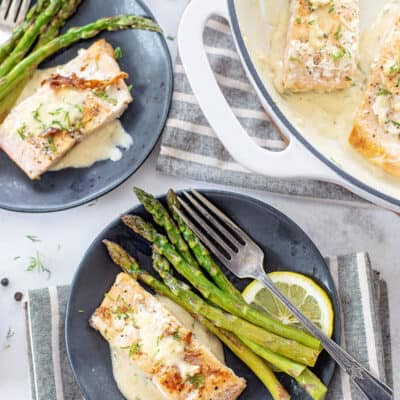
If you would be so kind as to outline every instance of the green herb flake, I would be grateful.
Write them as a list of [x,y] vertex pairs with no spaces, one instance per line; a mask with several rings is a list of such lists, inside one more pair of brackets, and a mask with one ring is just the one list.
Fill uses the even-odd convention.
[[200,388],[200,387],[204,386],[205,380],[204,376],[202,374],[198,374],[189,378],[190,383],[196,387],[196,388]]
[[175,39],[176,38],[170,35],[169,34],[166,38],[171,41],[174,41]]
[[27,126],[25,122],[18,130],[17,128],[17,133],[23,141],[24,140],[26,139]]
[[21,256],[16,256],[12,259],[15,261],[19,260],[20,258],[21,260]]
[[138,343],[134,344],[132,344],[129,349],[129,355],[130,357],[136,354],[140,349],[140,344]]
[[40,123],[42,122],[40,116],[40,110],[43,105],[42,103],[33,111],[32,112],[32,116],[34,120]]
[[296,19],[296,23],[299,24],[303,23],[302,22],[302,18],[301,17],[297,17]]
[[379,89],[376,93],[376,96],[382,96],[391,95],[392,93],[392,92],[384,88]]
[[180,340],[179,329],[177,329],[173,334],[173,338],[178,341]]
[[300,59],[296,57],[291,56],[289,59],[290,61],[295,62],[300,62]]
[[57,147],[54,141],[54,138],[50,136],[49,136],[47,140],[48,140],[49,148],[50,149],[52,153],[57,153]]
[[333,13],[335,10],[335,5],[333,1],[332,1],[329,6],[328,11],[328,13]]
[[29,240],[33,242],[33,243],[37,242],[41,242],[41,241],[37,236],[33,235],[26,235],[25,237]]
[[133,88],[133,86],[131,83],[128,87],[128,90],[131,92]]
[[6,339],[9,340],[15,335],[15,332],[10,328],[9,327],[6,335]]
[[335,39],[338,40],[342,37],[341,29],[341,25],[339,25],[335,33],[334,34]]
[[352,81],[352,78],[348,76],[346,76],[345,79],[347,81]]
[[40,255],[38,251],[36,251],[35,255],[30,257],[29,260],[29,265],[27,266],[26,271],[31,272],[36,271],[40,273],[45,272],[48,274],[49,279],[51,275],[51,271],[47,268],[46,268],[41,259]]
[[112,98],[109,96],[103,91],[104,92],[95,92],[95,95],[105,101],[115,106],[119,103],[118,102],[117,99],[113,98]]
[[393,124],[396,128],[400,128],[400,122],[394,120],[390,120],[387,122]]
[[114,51],[114,55],[116,60],[120,60],[123,56],[123,53],[121,47],[116,47]]

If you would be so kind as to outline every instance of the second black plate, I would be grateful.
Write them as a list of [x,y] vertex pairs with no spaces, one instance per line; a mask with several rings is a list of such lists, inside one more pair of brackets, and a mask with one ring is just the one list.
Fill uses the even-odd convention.
[[[124,400],[113,379],[109,347],[101,335],[89,327],[88,322],[91,315],[101,302],[105,293],[112,285],[119,270],[112,262],[102,242],[106,238],[117,242],[137,258],[142,268],[153,273],[151,262],[151,249],[145,241],[136,235],[117,219],[113,222],[96,238],[84,257],[73,281],[66,318],[66,337],[68,353],[74,374],[84,396],[88,400],[104,399],[113,400]],[[292,221],[277,210],[255,199],[227,192],[203,191],[205,195],[237,223],[259,244],[266,254],[266,262],[269,270],[287,270],[296,271],[310,276],[326,289],[333,302],[336,316],[335,323],[334,340],[339,341],[340,326],[338,296],[331,275],[323,258],[316,247],[303,231]],[[226,364],[247,380],[247,388],[241,399],[252,400],[271,399],[270,395],[255,375],[235,356],[225,347]],[[314,370],[327,386],[332,378],[335,362],[323,351]],[[282,381],[292,394],[292,400],[304,400],[309,398],[289,377],[282,376]],[[139,206],[128,212],[149,218],[143,207]],[[234,283],[241,289],[249,282],[233,279]]]
[[[56,172],[47,172],[40,180],[32,181],[0,150],[0,208],[29,212],[45,212],[61,210],[87,203],[112,190],[134,173],[146,159],[156,144],[166,120],[170,105],[173,83],[173,76],[169,51],[164,38],[161,34],[136,30],[128,30],[117,32],[106,32],[89,41],[80,42],[50,58],[41,68],[45,68],[63,64],[74,58],[80,48],[87,47],[96,40],[103,37],[115,47],[121,47],[124,55],[119,62],[123,71],[129,74],[128,83],[133,85],[134,100],[124,114],[121,120],[125,129],[133,138],[133,145],[123,153],[123,158],[119,162],[106,161],[98,162],[91,167],[75,169],[71,168]],[[79,8],[77,13],[68,23],[67,27],[84,25],[101,17],[123,14],[136,14],[152,17],[151,11],[139,0],[85,0]]]

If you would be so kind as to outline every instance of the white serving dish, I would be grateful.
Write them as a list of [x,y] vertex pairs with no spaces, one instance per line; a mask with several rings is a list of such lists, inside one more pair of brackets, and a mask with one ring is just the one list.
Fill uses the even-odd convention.
[[[280,178],[303,178],[316,179],[336,183],[350,190],[360,196],[376,204],[400,212],[400,178],[393,177],[368,163],[346,144],[347,131],[340,133],[345,139],[334,142],[331,136],[313,132],[297,126],[292,114],[288,112],[281,100],[281,95],[275,88],[271,78],[265,73],[257,55],[261,52],[268,57],[270,37],[272,31],[261,14],[259,1],[266,1],[265,13],[274,12],[280,7],[288,7],[288,0],[192,0],[184,13],[179,29],[178,42],[181,59],[195,95],[205,115],[221,141],[235,160],[254,172]],[[258,146],[241,126],[228,105],[216,81],[208,61],[203,42],[203,33],[206,22],[211,15],[218,15],[224,17],[229,21],[238,51],[247,74],[265,109],[281,132],[290,139],[288,147],[280,152],[269,151]],[[361,16],[361,31],[370,25],[385,3],[371,0],[360,0]],[[278,7],[268,11],[268,1],[274,1]]]

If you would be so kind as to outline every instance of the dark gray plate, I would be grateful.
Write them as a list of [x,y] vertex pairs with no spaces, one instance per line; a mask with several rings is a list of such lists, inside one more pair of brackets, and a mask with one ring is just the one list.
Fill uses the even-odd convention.
[[[170,56],[164,37],[160,34],[133,30],[103,33],[93,40],[81,42],[59,53],[47,61],[42,67],[49,67],[65,63],[75,57],[79,48],[87,47],[97,39],[105,38],[115,47],[120,46],[123,51],[123,57],[120,61],[121,68],[130,75],[128,82],[134,86],[133,93],[135,99],[123,116],[122,121],[124,127],[134,140],[133,146],[123,154],[123,158],[117,162],[107,161],[99,162],[87,169],[67,169],[62,171],[46,173],[39,181],[31,181],[25,175],[4,153],[0,151],[0,208],[29,212],[45,212],[63,210],[89,202],[107,193],[119,185],[135,172],[150,154],[160,135],[166,119],[170,104],[173,85],[173,77]],[[68,22],[68,27],[86,24],[101,17],[122,14],[138,14],[152,17],[151,11],[139,0],[85,0],[80,7],[78,13]]]
[[[103,298],[104,294],[112,285],[116,275],[120,270],[111,261],[102,242],[104,237],[117,242],[138,259],[141,267],[152,273],[151,260],[151,250],[147,243],[124,226],[118,219],[109,225],[95,240],[88,250],[79,267],[73,282],[66,318],[66,339],[69,359],[77,381],[85,398],[89,400],[103,399],[116,400],[123,399],[113,379],[108,345],[100,335],[88,326],[88,320]],[[231,217],[255,239],[265,252],[268,268],[272,270],[289,270],[301,272],[313,278],[327,290],[331,297],[336,312],[334,339],[339,342],[340,325],[338,297],[332,278],[324,260],[316,247],[303,231],[291,220],[275,209],[255,199],[227,192],[203,191],[206,196]],[[252,400],[271,399],[270,395],[261,383],[243,363],[225,347],[226,362],[238,375],[246,378],[248,385],[241,399]],[[334,361],[324,352],[318,361],[315,371],[325,384],[329,384],[335,367]],[[308,399],[307,395],[293,383],[289,377],[281,376],[281,380],[292,394],[292,399],[299,400]],[[142,206],[128,211],[149,219]],[[241,289],[249,282],[233,279],[236,285]],[[77,312],[84,309],[83,313]]]

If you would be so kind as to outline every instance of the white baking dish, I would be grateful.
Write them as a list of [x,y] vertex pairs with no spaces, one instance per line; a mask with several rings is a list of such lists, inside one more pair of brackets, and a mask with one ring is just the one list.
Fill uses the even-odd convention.
[[[192,88],[205,115],[218,136],[233,158],[249,169],[261,174],[283,178],[307,178],[333,182],[343,186],[364,198],[382,206],[396,211],[400,211],[400,179],[389,175],[368,163],[346,144],[346,140],[342,140],[336,146],[331,136],[320,133],[316,135],[298,127],[292,117],[279,100],[281,95],[275,88],[271,78],[263,72],[258,55],[262,53],[268,58],[268,44],[273,30],[269,29],[260,8],[260,1],[265,1],[264,13],[277,12],[276,8],[268,10],[268,0],[192,0],[184,13],[179,29],[178,40],[179,51]],[[229,21],[238,51],[247,74],[265,109],[281,132],[289,138],[289,145],[284,151],[274,152],[259,147],[249,136],[237,120],[221,92],[209,64],[202,40],[205,23],[211,15],[220,15]],[[382,8],[384,3],[371,0],[360,0],[362,30],[371,24],[374,18]],[[272,0],[280,7],[288,7],[288,0]],[[317,103],[315,112],[319,112]]]

